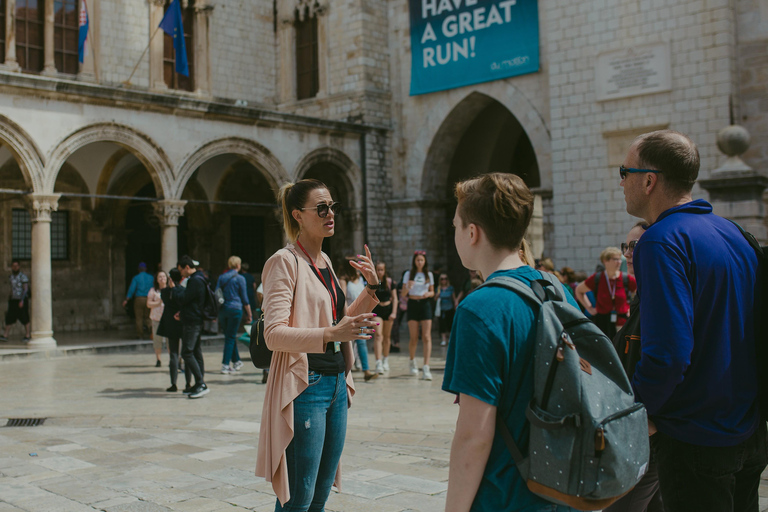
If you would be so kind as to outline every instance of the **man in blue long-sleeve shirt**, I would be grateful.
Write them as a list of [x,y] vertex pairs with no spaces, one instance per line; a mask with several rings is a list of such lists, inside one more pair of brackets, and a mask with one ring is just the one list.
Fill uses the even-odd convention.
[[137,337],[142,340],[144,336],[144,327],[145,324],[151,333],[152,325],[149,315],[151,310],[147,307],[147,296],[154,283],[154,278],[146,271],[147,267],[145,263],[141,262],[138,267],[138,272],[133,278],[123,304],[123,308],[131,298],[134,298],[134,315]]
[[699,172],[699,155],[695,144],[686,136],[668,129],[639,136],[633,143],[620,170],[628,214],[645,219],[650,226],[636,246],[633,257],[642,314],[641,321],[641,356],[632,380],[637,399],[647,406],[652,447],[657,459],[662,498],[666,512],[688,510],[720,512],[758,510],[758,488],[761,473],[768,463],[765,423],[760,421],[757,398],[758,388],[755,354],[754,305],[757,263],[756,255],[735,224],[712,213],[712,206],[704,200],[692,200],[691,190]]

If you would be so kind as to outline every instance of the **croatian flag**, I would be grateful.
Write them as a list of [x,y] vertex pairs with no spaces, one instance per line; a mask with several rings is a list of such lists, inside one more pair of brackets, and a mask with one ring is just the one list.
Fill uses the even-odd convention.
[[86,53],[86,42],[88,37],[89,25],[89,21],[86,3],[86,0],[81,0],[81,5],[79,15],[79,39],[78,48],[79,62],[83,64]]

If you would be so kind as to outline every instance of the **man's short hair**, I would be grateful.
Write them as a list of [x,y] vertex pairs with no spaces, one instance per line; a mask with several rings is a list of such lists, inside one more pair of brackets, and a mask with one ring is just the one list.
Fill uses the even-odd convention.
[[639,160],[638,164],[641,168],[661,171],[660,180],[668,192],[675,194],[682,195],[690,192],[698,176],[700,164],[699,152],[695,143],[685,134],[672,130],[660,130],[638,136],[633,143],[636,147]]
[[533,213],[534,197],[522,179],[517,175],[505,173],[490,173],[455,184],[455,195],[458,201],[457,212],[464,226],[475,224],[482,229],[493,247],[514,250],[519,249]]
[[187,255],[183,255],[179,260],[177,264],[178,267],[183,268],[187,267],[194,268],[196,267],[196,262],[191,257]]
[[237,256],[233,255],[228,260],[228,268],[231,269],[235,269],[237,266],[241,264],[241,258]]

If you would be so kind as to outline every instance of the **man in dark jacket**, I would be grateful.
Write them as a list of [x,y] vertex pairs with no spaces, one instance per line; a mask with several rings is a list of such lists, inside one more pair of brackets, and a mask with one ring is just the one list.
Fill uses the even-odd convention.
[[760,420],[757,397],[758,389],[755,329],[756,254],[735,224],[712,213],[712,206],[704,200],[692,200],[691,190],[699,172],[699,155],[695,144],[685,135],[668,129],[641,135],[632,144],[620,172],[628,214],[644,219],[650,226],[635,247],[633,257],[641,310],[641,355],[632,380],[637,399],[647,407],[652,448],[656,456],[663,505],[667,512],[688,510],[709,511],[758,510],[758,488],[761,474],[767,463],[766,424]]
[[185,390],[190,398],[199,398],[210,392],[204,381],[204,363],[200,339],[204,318],[202,312],[205,300],[207,280],[204,275],[196,270],[197,262],[185,254],[176,265],[178,269],[186,280],[186,287],[177,286],[173,288],[172,297],[180,305],[180,318],[182,325],[182,356],[186,368],[194,375],[195,382],[192,389]]

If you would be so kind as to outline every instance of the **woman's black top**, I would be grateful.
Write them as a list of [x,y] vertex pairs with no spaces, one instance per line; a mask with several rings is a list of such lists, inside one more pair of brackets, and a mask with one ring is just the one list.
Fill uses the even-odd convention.
[[178,302],[172,299],[172,290],[169,286],[159,291],[164,305],[164,310],[156,332],[160,336],[172,339],[180,339],[182,335],[182,325],[180,321],[175,319],[174,316],[180,309]]
[[392,302],[392,291],[389,285],[389,280],[385,279],[380,285],[379,289],[375,293],[376,296],[380,303],[388,302]]
[[[309,367],[309,370],[324,375],[336,375],[345,371],[346,367],[342,351],[334,353],[334,343],[329,341],[325,353],[320,354],[312,353],[307,354]],[[335,287],[336,291],[337,315],[336,324],[344,317],[345,299],[345,295],[341,289],[337,281],[332,275],[328,268],[322,268],[320,271],[326,283]],[[314,266],[311,266],[313,272],[320,281],[320,277],[315,270]],[[328,294],[327,300],[331,300]]]

